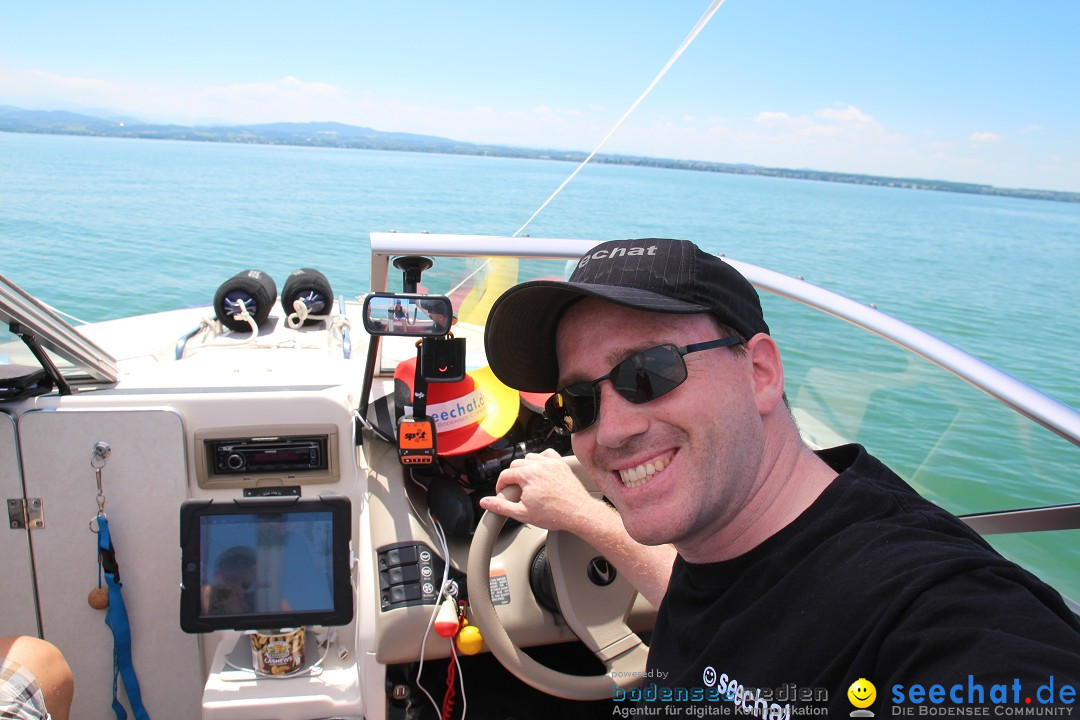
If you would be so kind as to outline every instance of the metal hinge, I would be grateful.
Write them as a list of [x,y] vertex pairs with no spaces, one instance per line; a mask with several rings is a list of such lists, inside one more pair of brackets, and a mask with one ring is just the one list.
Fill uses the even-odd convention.
[[33,529],[44,528],[43,502],[41,498],[13,498],[7,500],[10,529]]

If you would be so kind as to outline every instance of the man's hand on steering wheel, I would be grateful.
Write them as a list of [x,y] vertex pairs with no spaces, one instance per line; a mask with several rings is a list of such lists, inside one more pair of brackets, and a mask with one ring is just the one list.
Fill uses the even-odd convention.
[[482,508],[524,523],[556,531],[566,530],[578,534],[602,511],[608,510],[602,501],[590,495],[564,459],[554,450],[549,448],[540,453],[527,453],[524,458],[515,459],[499,476],[496,486],[497,493],[512,484],[521,487],[521,499],[516,503],[498,495],[479,500]]

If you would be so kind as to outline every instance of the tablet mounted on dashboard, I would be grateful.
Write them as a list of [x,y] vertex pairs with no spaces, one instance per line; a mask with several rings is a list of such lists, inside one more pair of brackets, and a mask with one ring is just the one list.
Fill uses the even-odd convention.
[[223,629],[248,630],[345,625],[352,621],[354,608],[350,569],[351,503],[347,497],[322,493],[317,499],[281,498],[247,498],[224,502],[197,500],[183,502],[180,513],[180,532],[182,563],[180,626],[185,632],[200,633]]

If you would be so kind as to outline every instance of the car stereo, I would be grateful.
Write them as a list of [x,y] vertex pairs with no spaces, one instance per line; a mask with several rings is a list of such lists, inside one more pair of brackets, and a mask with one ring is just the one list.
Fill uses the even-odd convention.
[[221,475],[256,473],[283,473],[299,471],[325,470],[327,466],[327,435],[305,437],[229,439],[223,440],[206,440],[206,451],[212,458],[214,474]]
[[338,434],[336,426],[327,424],[290,426],[259,426],[198,431],[195,436],[197,481],[201,487],[262,487],[285,484],[294,485],[336,482],[340,476],[338,465]]

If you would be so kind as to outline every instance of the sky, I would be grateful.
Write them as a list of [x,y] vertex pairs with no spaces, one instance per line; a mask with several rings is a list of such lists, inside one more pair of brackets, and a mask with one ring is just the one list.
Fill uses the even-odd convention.
[[[591,151],[653,79],[707,8],[710,0],[547,0],[531,3],[503,2],[319,1],[188,0],[182,3],[54,0],[48,3],[5,3],[0,18],[0,105],[128,116],[142,121],[188,124],[328,121],[484,143]],[[605,146],[603,152],[955,181],[1080,192],[1080,1],[1038,0],[1022,3],[993,0],[728,0],[664,79]]]

